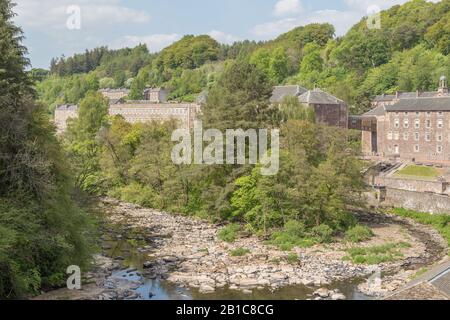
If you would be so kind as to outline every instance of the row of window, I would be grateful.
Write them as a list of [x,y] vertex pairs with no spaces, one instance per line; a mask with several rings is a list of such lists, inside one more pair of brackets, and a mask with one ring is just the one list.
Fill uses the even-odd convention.
[[[389,152],[390,152],[394,151],[395,153],[400,154],[400,148],[397,144],[393,149],[392,146],[389,146],[388,148]],[[438,154],[442,154],[444,149],[442,145],[438,145],[436,148],[436,151]],[[420,151],[420,145],[414,145],[414,151],[415,153],[419,153]]]
[[[444,128],[444,120],[442,119],[438,119],[437,122],[437,128],[441,128],[440,129]],[[403,122],[403,128],[407,129],[410,127],[410,123],[409,119],[404,119]],[[415,129],[419,129],[421,125],[421,123],[420,119],[415,119],[414,123],[414,127]],[[425,127],[429,129],[432,128],[432,121],[428,119],[426,120],[425,121]],[[394,122],[394,128],[398,129],[399,127],[400,129],[400,119],[395,119]],[[449,123],[449,128],[450,126],[450,121]]]
[[[444,112],[440,111],[442,112],[437,112],[438,117],[442,117],[444,116]],[[427,117],[431,117],[432,113],[433,112],[427,111],[429,112],[425,112],[425,113]],[[420,118],[421,112],[415,112],[415,116]],[[395,116],[397,117],[401,115],[400,114],[399,112],[395,112]],[[408,115],[411,113],[407,112],[402,113],[406,116],[410,116]]]
[[[400,140],[400,133],[398,132],[388,132],[387,137],[388,140]],[[444,135],[442,133],[438,133],[437,135],[436,133],[436,141],[438,142],[442,142],[443,140]],[[410,136],[409,132],[405,132],[401,135],[404,141],[408,141]],[[425,133],[425,141],[429,142],[432,141],[432,134],[430,133]],[[416,131],[413,135],[414,140],[416,141],[420,141],[420,133]],[[449,142],[450,140],[450,135],[449,137]]]

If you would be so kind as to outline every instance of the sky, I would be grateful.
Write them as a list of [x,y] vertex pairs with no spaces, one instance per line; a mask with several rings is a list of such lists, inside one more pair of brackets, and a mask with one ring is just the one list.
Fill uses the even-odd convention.
[[385,9],[397,4],[402,4],[408,0],[337,0],[333,1],[317,0],[12,0],[17,4],[15,8],[16,16],[15,21],[23,30],[25,34],[24,44],[28,47],[29,55],[33,68],[48,68],[51,58],[63,55],[67,56],[100,46],[107,46],[111,48],[133,47],[140,43],[145,43],[152,52],[159,51],[187,34],[208,34],[221,43],[232,43],[239,40],[269,40],[298,26],[316,22],[330,22],[336,27],[336,35],[343,35],[354,24],[374,8]]

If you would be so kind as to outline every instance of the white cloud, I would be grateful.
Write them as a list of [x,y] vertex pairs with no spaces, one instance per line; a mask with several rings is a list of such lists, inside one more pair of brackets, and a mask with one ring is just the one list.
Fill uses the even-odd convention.
[[336,30],[336,35],[342,35],[356,22],[361,19],[361,15],[359,13],[350,11],[324,10],[317,11],[306,13],[294,18],[287,18],[255,26],[252,31],[253,34],[261,38],[270,38],[291,30],[296,27],[303,26],[312,23],[330,23],[334,25]]
[[161,50],[175,42],[181,39],[181,35],[175,33],[171,34],[155,34],[144,36],[131,36],[133,35],[124,36],[112,42],[111,48],[115,49],[129,47],[134,47],[140,44],[146,44],[148,48],[151,52],[156,52]]
[[69,17],[67,12],[67,8],[74,5],[79,6],[81,11],[81,28],[87,28],[109,26],[114,24],[129,23],[144,23],[149,21],[150,17],[147,13],[140,11],[121,5],[119,0],[80,0],[76,1],[70,0],[15,0],[17,6],[15,9],[18,15],[16,18],[17,23],[22,26],[33,27],[37,27],[45,29],[61,29],[66,27],[66,22]]
[[230,44],[231,44],[237,41],[240,41],[241,39],[230,34],[225,33],[221,31],[216,30],[212,30],[212,31],[208,33],[209,36],[217,41],[221,43]]
[[[319,10],[315,11],[307,10],[303,10],[300,1],[288,0],[279,0],[276,4],[274,12],[277,16],[285,16],[278,20],[256,25],[251,31],[252,34],[262,39],[268,39],[291,30],[296,27],[306,25],[312,23],[330,23],[334,25],[338,36],[343,35],[355,24],[363,17],[368,15],[370,9],[377,7],[382,10],[387,9],[395,5],[402,5],[410,0],[343,0],[347,8],[340,10]],[[428,2],[439,2],[442,0],[428,0]]]
[[300,0],[278,0],[278,1],[275,5],[274,10],[274,14],[277,16],[290,16],[298,14],[302,12],[303,10],[302,4],[301,4]]

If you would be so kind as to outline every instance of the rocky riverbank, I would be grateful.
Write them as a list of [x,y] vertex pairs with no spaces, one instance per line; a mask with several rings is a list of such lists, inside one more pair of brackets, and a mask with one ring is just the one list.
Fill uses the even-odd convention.
[[[384,278],[381,284],[376,282],[363,283],[360,287],[362,292],[376,296],[382,296],[397,289],[408,281],[423,264],[434,262],[442,257],[441,253],[437,254],[430,247],[436,248],[444,253],[445,243],[441,237],[431,229],[400,218],[380,215],[379,221],[373,217],[368,222],[376,234],[375,238],[361,245],[367,247],[395,241],[407,241],[410,247],[402,249],[403,258],[399,262],[381,264],[377,266],[357,265],[343,260],[350,245],[346,244],[334,244],[303,249],[294,249],[299,261],[288,260],[288,253],[283,252],[272,246],[268,246],[255,237],[239,239],[233,244],[224,243],[216,237],[220,227],[195,218],[173,215],[120,202],[113,199],[103,199],[104,210],[108,211],[106,218],[114,224],[122,224],[129,228],[138,228],[145,231],[150,245],[140,249],[144,251],[150,247],[154,249],[148,255],[148,260],[143,263],[145,277],[163,279],[181,286],[196,288],[202,293],[211,293],[223,287],[251,294],[253,290],[268,288],[275,290],[285,286],[300,285],[315,287],[325,287],[336,281],[358,278],[367,278],[377,270],[391,275]],[[249,254],[234,258],[229,252],[243,247],[249,250]],[[425,233],[427,242],[422,242]],[[423,237],[416,237],[417,232]],[[336,291],[335,298],[340,294]]]

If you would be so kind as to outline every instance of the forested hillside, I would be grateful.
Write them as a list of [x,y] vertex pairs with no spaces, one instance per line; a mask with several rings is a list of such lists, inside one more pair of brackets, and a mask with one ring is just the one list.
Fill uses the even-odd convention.
[[450,73],[449,59],[450,47],[448,28],[450,24],[450,0],[433,3],[422,0],[413,0],[401,6],[395,6],[381,13],[382,29],[368,29],[366,19],[357,24],[343,37],[335,38],[333,25],[327,24],[314,24],[297,28],[270,41],[258,43],[246,41],[228,45],[219,44],[208,36],[187,36],[157,54],[149,54],[144,44],[133,49],[111,50],[100,48],[67,58],[54,59],[51,65],[50,76],[36,87],[42,101],[52,109],[59,103],[78,103],[90,89],[126,87],[131,88],[130,99],[141,99],[144,86],[163,86],[172,89],[171,100],[194,101],[197,95],[212,88],[227,63],[243,56],[265,73],[272,84],[298,84],[308,88],[321,87],[352,105],[352,111],[357,114],[367,110],[371,97],[384,92],[430,90],[436,89],[438,76]]
[[22,45],[22,31],[12,23],[13,16],[11,2],[4,0],[0,0],[0,7],[0,299],[19,298],[39,293],[41,289],[65,284],[66,268],[70,265],[86,266],[90,258],[90,247],[86,238],[89,230],[87,216],[77,207],[71,196],[73,190],[71,178],[68,174],[68,163],[61,151],[61,147],[55,136],[54,126],[49,122],[44,106],[35,102],[35,93],[32,87],[33,76],[24,71],[29,64],[25,58],[26,50]]

